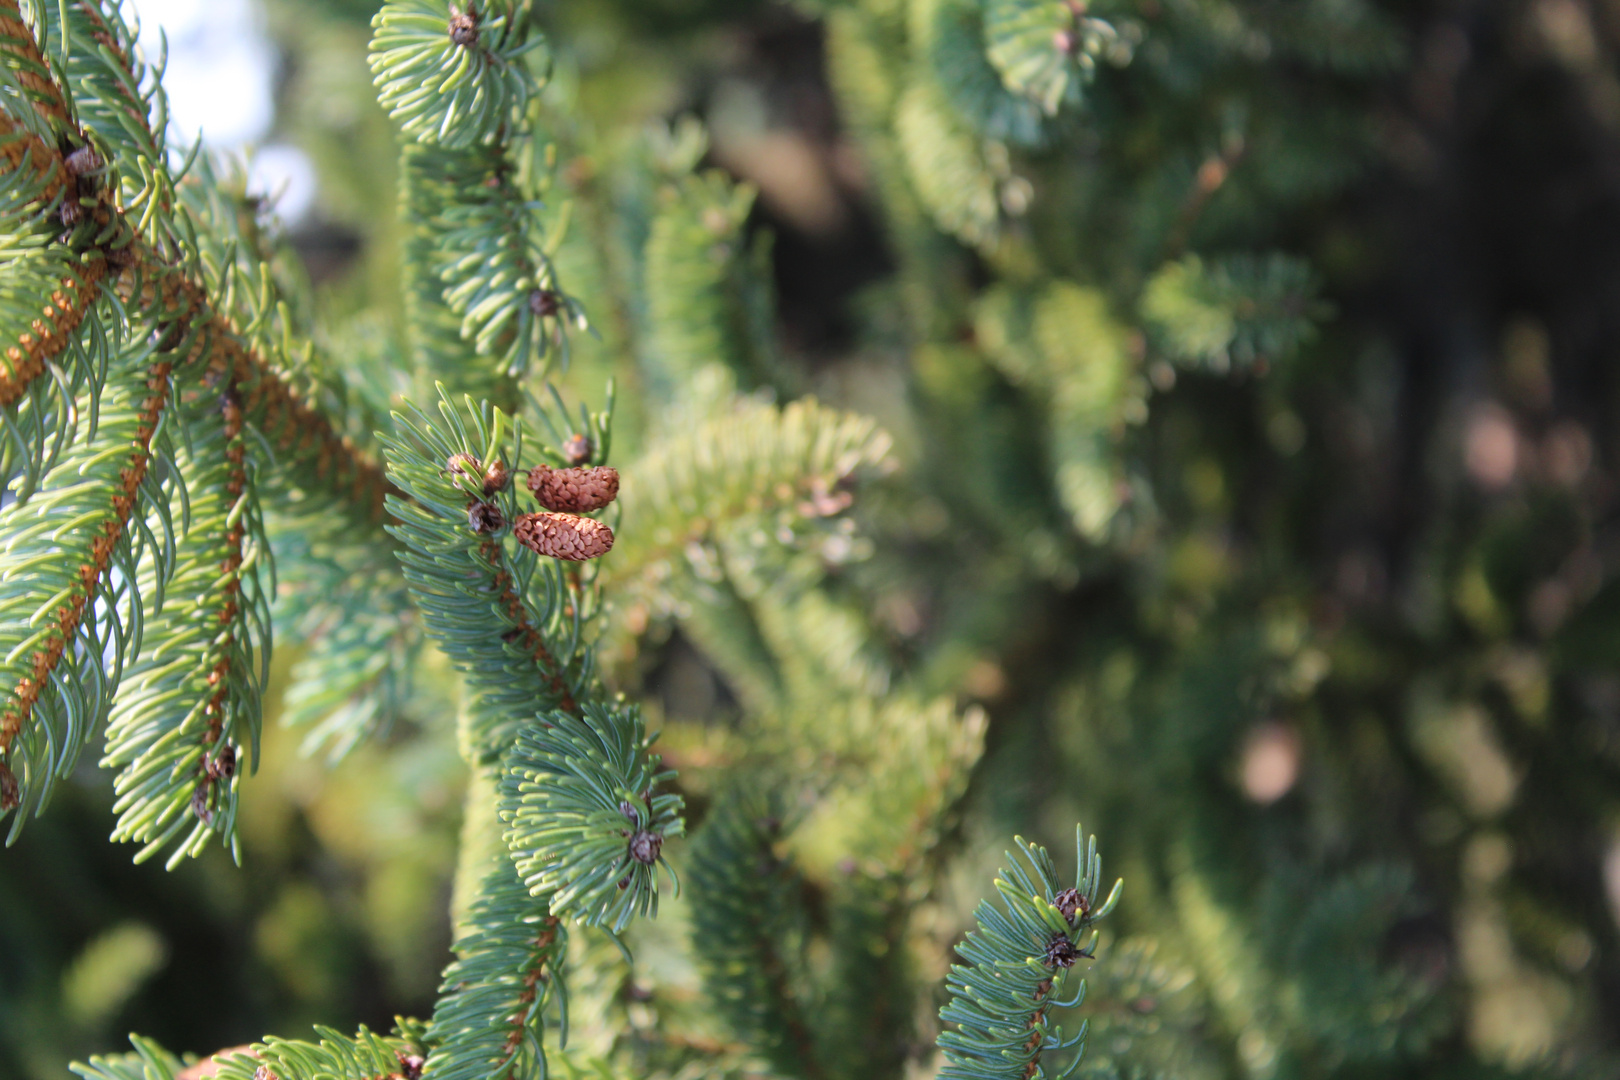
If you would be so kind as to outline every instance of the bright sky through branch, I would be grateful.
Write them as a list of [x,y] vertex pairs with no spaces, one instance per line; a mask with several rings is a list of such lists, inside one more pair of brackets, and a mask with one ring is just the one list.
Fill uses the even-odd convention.
[[274,121],[273,83],[276,61],[275,47],[264,33],[261,14],[254,0],[124,0],[125,7],[140,19],[142,47],[150,61],[157,62],[165,38],[169,51],[164,79],[171,110],[171,146],[188,146],[201,134],[210,149],[227,153],[251,153],[250,186],[261,194],[278,196],[274,209],[284,222],[295,223],[311,208],[316,192],[314,170],[304,153],[287,145],[263,145]]

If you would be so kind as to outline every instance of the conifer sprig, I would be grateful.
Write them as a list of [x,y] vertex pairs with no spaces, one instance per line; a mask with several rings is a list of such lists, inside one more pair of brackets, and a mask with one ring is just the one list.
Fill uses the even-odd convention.
[[218,834],[239,860],[234,828],[240,778],[257,764],[261,695],[269,664],[269,592],[259,578],[268,552],[246,449],[241,406],[229,390],[194,403],[181,420],[186,434],[177,457],[189,494],[186,519],[168,582],[145,579],[142,586],[163,600],[148,626],[148,645],[127,674],[128,685],[116,700],[108,728],[104,766],[119,769],[114,810],[121,815],[112,838],[144,843],[135,861],[142,861],[190,826],[168,863],[199,854],[209,837]]
[[1061,1027],[1051,1020],[1052,1009],[1077,1006],[1084,998],[1085,983],[1082,978],[1070,1001],[1058,1000],[1076,963],[1094,958],[1098,934],[1091,926],[1113,910],[1123,885],[1118,881],[1100,904],[1101,866],[1094,837],[1089,839],[1076,827],[1077,874],[1074,886],[1060,888],[1053,862],[1044,847],[1015,838],[1018,849],[994,883],[1003,906],[982,900],[976,911],[977,929],[970,932],[956,950],[965,963],[952,965],[947,984],[952,999],[940,1010],[940,1020],[951,1026],[938,1039],[946,1063],[940,1074],[943,1080],[1033,1080],[1047,1075],[1042,1058],[1048,1052],[1076,1048],[1076,1056],[1061,1076],[1068,1076],[1078,1064],[1087,1028],[1083,1020],[1073,1038],[1065,1042]]
[[[398,433],[384,440],[391,478],[409,499],[389,497],[396,523],[388,529],[406,548],[399,557],[426,630],[471,682],[485,729],[480,741],[490,764],[499,759],[517,731],[539,713],[558,709],[574,713],[592,693],[595,660],[583,634],[596,609],[591,591],[575,588],[572,576],[554,559],[541,559],[510,540],[510,524],[520,513],[514,484],[485,494],[485,471],[498,462],[509,472],[517,468],[523,449],[523,429],[489,404],[454,407],[446,397],[440,400],[441,425],[419,410],[396,417]],[[474,521],[471,515],[487,505],[499,511]]]
[[723,794],[691,845],[689,874],[693,916],[693,948],[706,991],[731,1032],[781,1075],[813,1080],[825,1075],[816,1049],[816,1022],[805,999],[807,969],[802,957],[806,931],[801,876],[792,862],[777,850],[785,823],[782,801],[752,787],[740,786]]
[[[97,441],[78,445],[47,475],[35,497],[0,510],[0,542],[7,554],[0,566],[0,762],[7,758],[20,783],[20,803],[42,806],[56,777],[65,776],[106,712],[128,656],[139,647],[142,613],[136,582],[143,557],[155,560],[155,577],[166,580],[175,542],[167,510],[171,493],[164,491],[151,467],[161,453],[177,369],[195,368],[207,345],[206,334],[193,328],[177,344],[170,338],[157,346],[138,338],[123,345],[108,379],[108,401]],[[163,532],[160,544],[149,530],[149,519]],[[9,836],[15,838],[23,817],[20,813]]]
[[676,774],[661,769],[637,708],[591,704],[578,717],[559,711],[544,716],[521,731],[504,764],[499,815],[507,825],[506,840],[521,877],[535,895],[548,895],[551,914],[572,917],[587,926],[607,926],[617,934],[635,915],[657,917],[656,868],[661,865],[676,880],[662,852],[666,839],[683,834],[681,797],[657,790]]
[[509,860],[502,859],[483,881],[455,947],[457,958],[445,971],[438,1002],[426,1037],[430,1048],[424,1073],[447,1080],[542,1080],[546,1074],[545,1014],[554,1001],[566,1036],[566,993],[562,966],[567,950],[567,931],[561,919],[547,912],[548,897],[531,895]]

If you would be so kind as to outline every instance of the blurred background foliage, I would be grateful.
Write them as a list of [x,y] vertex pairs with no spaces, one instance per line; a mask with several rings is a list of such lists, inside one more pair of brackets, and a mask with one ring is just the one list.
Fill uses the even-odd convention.
[[[725,360],[741,388],[818,398],[877,417],[895,439],[899,474],[856,503],[860,537],[823,566],[831,604],[859,610],[918,691],[982,703],[987,744],[945,846],[953,856],[909,925],[911,975],[936,983],[1010,832],[1062,845],[1076,817],[1098,832],[1127,885],[1118,941],[1094,971],[1089,1076],[1614,1076],[1620,1069],[1620,441],[1620,8],[1603,0],[1428,0],[1399,4],[1123,0],[1096,8],[1139,36],[1105,47],[1084,108],[1050,118],[951,65],[955,3],[557,0],[543,8],[557,66],[547,100],[570,225],[556,259],[601,334],[577,341],[564,387],[593,401],[609,373],[621,383],[616,460],[703,410],[681,355]],[[215,851],[168,874],[104,843],[110,795],[94,776],[68,786],[0,864],[0,1077],[40,1080],[138,1030],[177,1050],[204,1052],[319,1022],[343,1029],[429,1012],[451,937],[447,916],[465,779],[453,745],[454,680],[431,649],[396,657],[387,674],[409,684],[375,707],[385,733],[329,763],[310,727],[277,723],[288,710],[314,719],[296,648],[279,649],[268,698],[264,761],[241,808],[244,867]],[[282,224],[314,287],[329,349],[378,411],[410,389],[366,374],[399,345],[397,147],[367,72],[368,0],[264,0],[253,13],[274,48],[274,121],[261,140],[301,151],[314,170],[313,201]],[[746,759],[731,722],[766,701],[720,605],[671,599],[608,564],[615,684],[643,698],[700,820],[723,768]],[[640,980],[665,996],[656,1015],[638,982],[575,989],[621,1027],[575,1031],[592,1053],[641,1038],[656,1024],[723,1041],[695,1000],[699,975],[675,945],[687,909],[636,931]],[[746,253],[724,279],[643,296],[632,262],[682,252],[680,228],[707,230]],[[722,301],[751,329],[724,341],[678,341],[684,310]],[[889,669],[846,654],[832,678],[882,691]],[[891,1051],[927,1061],[931,1007]],[[826,679],[837,641],[809,646],[801,684]],[[797,854],[812,879],[849,872],[810,846]],[[684,175],[694,163],[721,169],[750,190]],[[729,583],[751,597],[793,584],[741,577]],[[964,115],[988,137],[952,135]]]

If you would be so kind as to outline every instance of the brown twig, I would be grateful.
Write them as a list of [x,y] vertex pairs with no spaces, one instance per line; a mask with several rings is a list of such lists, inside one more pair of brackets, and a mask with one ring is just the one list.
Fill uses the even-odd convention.
[[530,651],[536,663],[547,678],[551,689],[558,696],[560,709],[574,715],[580,715],[580,709],[562,675],[562,667],[548,649],[539,630],[530,623],[520,597],[513,587],[511,578],[504,568],[499,542],[487,539],[479,548],[480,554],[488,563],[493,573],[498,596],[496,602],[515,625],[507,634],[508,640],[522,642],[522,647]]

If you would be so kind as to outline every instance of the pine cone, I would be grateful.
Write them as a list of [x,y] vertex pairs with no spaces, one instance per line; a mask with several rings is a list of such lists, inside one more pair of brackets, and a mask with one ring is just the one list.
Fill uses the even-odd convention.
[[20,803],[21,798],[20,787],[15,776],[4,763],[0,763],[0,813],[5,813],[17,807]]
[[605,554],[612,546],[614,537],[611,528],[596,520],[563,513],[540,512],[523,515],[515,523],[513,535],[520,543],[541,555],[573,561],[581,561]]
[[528,485],[536,500],[548,510],[569,513],[584,513],[600,509],[613,501],[618,493],[619,479],[617,471],[611,467],[599,466],[555,469],[543,464],[530,470]]

